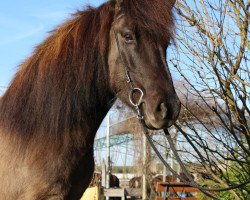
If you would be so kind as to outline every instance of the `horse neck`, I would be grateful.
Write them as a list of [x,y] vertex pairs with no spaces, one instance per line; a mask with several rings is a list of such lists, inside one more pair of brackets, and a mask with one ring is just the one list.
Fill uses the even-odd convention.
[[[80,13],[57,29],[40,45],[35,50],[32,56],[23,63],[19,71],[13,80],[9,88],[2,98],[2,102],[0,106],[0,125],[6,129],[11,133],[14,132],[22,138],[29,138],[34,135],[40,133],[52,137],[54,136],[63,137],[64,133],[79,132],[87,130],[87,134],[92,134],[96,131],[112,104],[111,100],[114,96],[109,87],[109,80],[107,60],[109,40],[110,20],[97,21],[101,18],[92,16],[99,16],[100,11],[90,10],[88,12]],[[111,12],[109,18],[113,18]]]
[[[19,138],[24,140],[32,138],[36,136],[47,138],[59,138],[68,137],[64,135],[72,135],[69,137],[75,137],[72,133],[77,132],[76,137],[88,138],[93,140],[96,132],[106,114],[112,105],[112,100],[113,96],[108,90],[107,86],[97,86],[101,81],[95,80],[90,84],[83,85],[75,89],[74,83],[69,84],[61,82],[60,87],[53,82],[53,77],[44,75],[43,78],[36,76],[40,73],[38,67],[30,65],[26,66],[24,65],[13,80],[9,88],[1,99],[0,106],[0,128],[4,128],[10,134],[16,134]],[[100,95],[99,91],[103,91]]]

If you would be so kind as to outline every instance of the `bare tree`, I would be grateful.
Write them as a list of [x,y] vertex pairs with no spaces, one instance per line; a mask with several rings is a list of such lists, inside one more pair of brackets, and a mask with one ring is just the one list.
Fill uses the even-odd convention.
[[[183,105],[183,110],[179,121],[176,127],[184,136],[181,140],[191,144],[182,148],[182,156],[189,162],[199,164],[207,174],[207,178],[202,180],[209,186],[216,185],[222,187],[226,187],[249,180],[250,176],[250,107],[250,71],[249,67],[250,63],[250,30],[249,26],[250,20],[250,0],[178,0],[176,5],[177,15],[177,34],[176,45],[179,53],[171,56],[171,62],[183,79],[181,86],[177,86]],[[225,193],[218,195],[228,195],[228,199],[247,199],[250,195],[250,185]]]

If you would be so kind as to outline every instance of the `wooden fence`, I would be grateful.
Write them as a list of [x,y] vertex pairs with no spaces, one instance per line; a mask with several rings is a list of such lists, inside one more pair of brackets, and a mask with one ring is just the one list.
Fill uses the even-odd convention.
[[178,182],[157,182],[156,191],[164,193],[165,198],[163,197],[156,197],[156,200],[179,200],[181,199],[186,200],[199,200],[195,197],[173,197],[175,193],[176,194],[177,193],[182,196],[184,194],[196,193],[200,193],[202,192],[198,189],[190,186],[184,183]]

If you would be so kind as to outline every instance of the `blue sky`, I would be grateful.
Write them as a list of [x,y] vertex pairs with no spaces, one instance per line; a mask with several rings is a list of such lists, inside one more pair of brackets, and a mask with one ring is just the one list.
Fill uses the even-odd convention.
[[4,91],[17,70],[18,65],[28,57],[32,52],[35,46],[41,42],[46,38],[48,32],[68,18],[69,18],[70,14],[75,12],[75,10],[84,8],[84,6],[89,5],[97,6],[104,2],[104,0],[42,0],[21,0],[23,1],[15,0],[13,1],[1,1],[0,6],[0,94]]

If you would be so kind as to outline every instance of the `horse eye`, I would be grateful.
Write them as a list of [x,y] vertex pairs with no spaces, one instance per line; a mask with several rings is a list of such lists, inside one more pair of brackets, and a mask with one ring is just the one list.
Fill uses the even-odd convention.
[[133,34],[128,33],[127,32],[124,36],[126,42],[132,42],[134,39],[132,35]]

